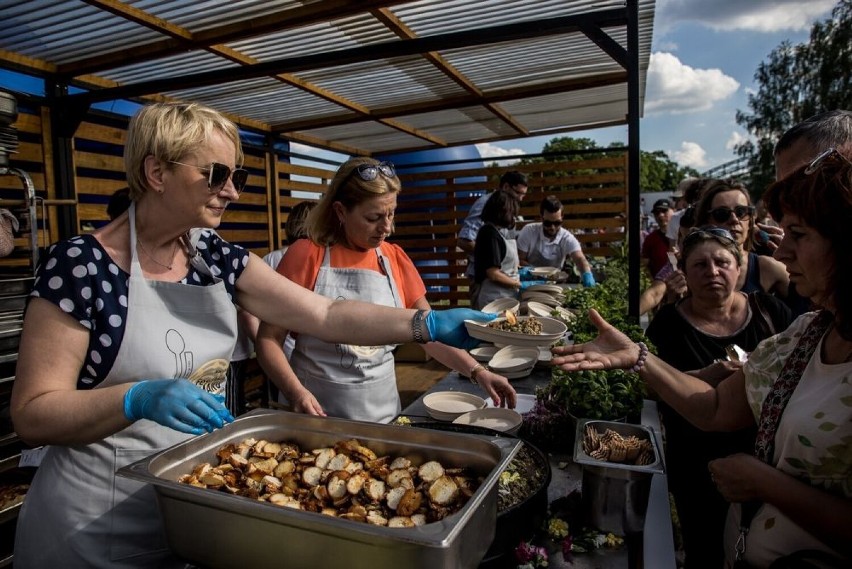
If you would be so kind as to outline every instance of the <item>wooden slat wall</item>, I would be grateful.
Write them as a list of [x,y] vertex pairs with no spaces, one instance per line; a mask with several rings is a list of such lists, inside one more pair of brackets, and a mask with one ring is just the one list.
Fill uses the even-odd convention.
[[[611,243],[623,241],[626,208],[626,154],[571,161],[539,163],[498,167],[468,168],[411,174],[400,173],[403,189],[396,214],[396,230],[391,240],[403,247],[417,265],[427,287],[430,302],[453,305],[467,304],[466,255],[455,248],[456,237],[471,204],[484,192],[494,189],[502,173],[515,169],[526,172],[531,184],[522,209],[524,219],[537,220],[540,199],[554,193],[565,205],[565,227],[575,233],[588,256],[609,257],[615,253]],[[315,166],[295,165],[270,152],[247,145],[245,166],[250,172],[248,185],[238,201],[230,205],[219,231],[226,239],[243,245],[260,255],[281,246],[286,238],[284,226],[290,211],[302,198],[293,196],[293,192],[323,193],[335,169],[323,163]],[[107,223],[106,204],[114,191],[126,185],[121,155],[126,135],[126,122],[111,122],[95,114],[79,126],[74,139],[74,153],[77,231],[88,232]],[[20,109],[16,127],[21,137],[20,152],[12,157],[12,166],[29,172],[40,197],[56,198],[51,168],[52,160],[48,116],[43,109],[40,114]],[[48,206],[46,217],[40,211],[41,247],[60,238],[55,228],[56,208],[68,206]],[[18,179],[0,175],[0,198],[9,199],[22,196]],[[0,260],[0,267],[28,263],[17,255]],[[27,241],[22,237],[17,241],[23,249]]]

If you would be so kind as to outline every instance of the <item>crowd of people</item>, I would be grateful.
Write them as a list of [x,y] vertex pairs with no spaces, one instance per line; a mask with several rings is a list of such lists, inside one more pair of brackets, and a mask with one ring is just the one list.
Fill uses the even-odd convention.
[[[261,258],[215,233],[227,208],[249,182],[237,127],[216,111],[196,104],[154,103],[141,108],[130,122],[124,154],[128,187],[114,195],[105,227],[51,245],[40,265],[25,316],[11,406],[16,432],[29,443],[49,446],[19,516],[14,561],[24,567],[183,567],[167,548],[151,487],[115,476],[116,469],[190,437],[221,428],[245,410],[242,364],[254,353],[281,400],[294,412],[387,424],[401,412],[392,355],[397,344],[414,341],[438,361],[479,385],[497,406],[515,407],[516,393],[507,379],[472,359],[464,319],[491,320],[480,308],[542,282],[532,277],[531,266],[575,272],[582,287],[598,284],[580,242],[564,225],[564,206],[555,195],[541,196],[538,221],[527,223],[519,213],[530,186],[523,172],[507,171],[495,190],[475,200],[458,235],[457,247],[468,254],[471,309],[432,310],[418,269],[400,246],[390,243],[401,183],[392,162],[353,156],[339,167],[320,201],[295,205],[286,224],[287,246]],[[748,189],[734,180],[686,179],[671,196],[652,204],[657,229],[646,236],[641,254],[652,283],[642,296],[642,311],[652,315],[646,334],[656,355],[590,312],[600,335],[588,343],[554,348],[553,364],[567,370],[629,368],[639,373],[659,403],[666,440],[666,466],[683,533],[686,568],[731,567],[735,562],[761,568],[798,554],[822,567],[849,566],[852,538],[852,260],[845,229],[852,217],[852,112],[830,110],[794,126],[776,143],[776,181],[762,194],[759,214]]]

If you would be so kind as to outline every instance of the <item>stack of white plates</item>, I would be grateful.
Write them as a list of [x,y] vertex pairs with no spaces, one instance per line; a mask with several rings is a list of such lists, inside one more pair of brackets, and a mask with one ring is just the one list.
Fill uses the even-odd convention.
[[453,424],[462,424],[488,428],[511,434],[516,433],[520,428],[523,422],[523,416],[518,412],[507,408],[491,407],[487,407],[482,409],[466,413],[453,420]]
[[524,292],[542,292],[558,298],[562,296],[564,292],[563,288],[558,285],[554,284],[548,284],[540,284],[532,285],[526,288]]
[[522,308],[531,301],[539,302],[539,303],[554,307],[561,305],[561,301],[548,293],[535,291],[525,291],[521,293]]
[[492,371],[509,379],[516,379],[528,376],[538,361],[539,355],[539,349],[535,347],[506,346],[495,353],[487,365]]
[[[569,309],[559,306],[551,306],[535,301],[530,301],[526,303],[527,314],[539,317],[545,317],[556,318],[568,324],[576,320],[577,316],[574,312]],[[555,311],[558,315],[554,315]]]
[[423,402],[429,415],[438,420],[445,421],[452,421],[461,415],[470,411],[481,409],[486,407],[485,400],[475,395],[463,392],[449,391],[441,391],[429,394],[424,397]]
[[477,347],[470,350],[471,355],[476,361],[485,363],[489,362],[494,355],[500,348],[492,345],[481,345]]
[[[535,335],[531,335],[518,332],[514,332],[495,329],[486,323],[469,320],[465,321],[466,330],[471,337],[486,342],[502,345],[530,347],[549,346],[562,339],[567,330],[567,326],[559,320],[545,317],[535,317],[542,325],[542,333]],[[517,321],[522,322],[531,317],[520,316]],[[505,318],[498,318],[491,322],[498,323],[506,320]]]

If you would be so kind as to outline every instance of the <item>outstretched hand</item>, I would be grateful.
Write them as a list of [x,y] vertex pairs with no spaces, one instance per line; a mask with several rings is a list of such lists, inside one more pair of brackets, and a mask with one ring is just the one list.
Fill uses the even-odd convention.
[[630,338],[605,321],[596,310],[590,308],[589,315],[590,322],[599,330],[599,335],[592,341],[580,344],[552,348],[553,355],[552,364],[566,371],[573,371],[591,369],[626,369],[634,365],[639,357],[640,349]]

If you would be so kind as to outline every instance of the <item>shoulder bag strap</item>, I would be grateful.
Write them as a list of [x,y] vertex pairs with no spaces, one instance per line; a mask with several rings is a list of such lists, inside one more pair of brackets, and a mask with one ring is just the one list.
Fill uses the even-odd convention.
[[[833,313],[822,309],[811,322],[786,360],[782,370],[763,403],[759,420],[754,455],[765,463],[771,464],[774,453],[775,434],[783,412],[820,340],[829,328],[833,320]],[[739,536],[736,543],[736,560],[741,561],[745,552],[745,541],[753,518],[760,506],[760,502],[747,502],[742,504]]]

